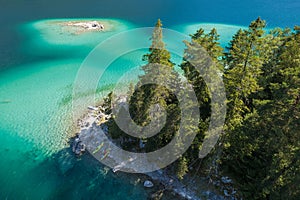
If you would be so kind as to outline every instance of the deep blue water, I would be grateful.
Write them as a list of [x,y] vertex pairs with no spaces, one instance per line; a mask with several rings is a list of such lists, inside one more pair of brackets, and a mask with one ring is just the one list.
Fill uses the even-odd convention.
[[80,18],[84,17],[119,18],[127,20],[141,26],[152,26],[155,22],[157,18],[161,18],[166,27],[170,27],[187,23],[197,23],[201,22],[218,23],[246,26],[252,21],[259,16],[268,21],[268,27],[292,27],[297,24],[300,24],[300,2],[297,0],[254,0],[250,1],[232,0],[216,0],[212,1],[196,0],[183,1],[181,0],[154,0],[150,1],[136,0],[128,0],[124,1],[112,0],[91,0],[84,2],[80,0],[67,0],[63,1],[55,0],[51,1],[41,0],[33,0],[29,1],[19,0],[0,0],[0,57],[1,61],[0,66],[0,70],[9,66],[20,64],[26,62],[36,61],[43,58],[30,58],[18,50],[21,41],[25,39],[22,34],[16,32],[16,26],[26,22],[40,19],[55,18]]
[[166,27],[188,23],[195,23],[204,22],[229,24],[247,26],[251,21],[260,16],[267,21],[269,27],[292,27],[299,23],[300,15],[300,2],[297,0],[266,0],[262,1],[258,0],[247,1],[235,0],[216,0],[212,1],[196,0],[183,1],[181,0],[154,0],[150,1],[134,0],[119,1],[117,0],[91,0],[84,2],[80,0],[67,0],[63,1],[55,0],[51,1],[41,0],[33,0],[29,1],[19,0],[0,0],[0,59],[1,57],[0,70],[10,65],[14,65],[39,59],[40,58],[29,58],[18,51],[20,41],[25,39],[21,33],[16,33],[16,26],[26,22],[40,19],[55,18],[80,18],[84,17],[117,18],[128,20],[140,26],[152,26],[158,17],[162,19]]
[[97,17],[120,18],[128,20],[143,26],[147,26],[152,25],[155,20],[159,17],[169,26],[185,23],[196,22],[225,23],[225,24],[246,25],[252,20],[259,16],[266,20],[271,27],[278,26],[283,27],[287,26],[291,27],[299,23],[300,3],[298,0],[254,0],[250,1],[232,0],[216,0],[212,1],[194,0],[185,1],[179,0],[154,0],[150,1],[132,0],[121,1],[115,0],[95,0],[83,2],[80,0],[69,0],[61,1],[55,0],[50,2],[45,0],[20,1],[16,0],[11,1],[5,0],[1,0],[1,27],[6,25],[20,23],[24,21],[48,18],[83,17]]

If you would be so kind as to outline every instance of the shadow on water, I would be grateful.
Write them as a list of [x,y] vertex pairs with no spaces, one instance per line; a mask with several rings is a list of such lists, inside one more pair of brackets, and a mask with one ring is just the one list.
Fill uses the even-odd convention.
[[[87,152],[79,158],[75,156],[70,148],[65,148],[55,154],[41,163],[41,164],[34,168],[30,174],[34,173],[35,174],[33,182],[40,181],[40,185],[36,186],[42,190],[36,192],[36,198],[59,199],[106,199],[110,200],[117,199],[147,199],[147,191],[144,190],[141,183],[137,183],[137,177],[129,176],[125,174],[115,174],[108,168],[104,166],[91,155]],[[40,193],[44,188],[51,189],[51,192],[46,195]],[[47,184],[50,183],[52,188],[47,188]]]

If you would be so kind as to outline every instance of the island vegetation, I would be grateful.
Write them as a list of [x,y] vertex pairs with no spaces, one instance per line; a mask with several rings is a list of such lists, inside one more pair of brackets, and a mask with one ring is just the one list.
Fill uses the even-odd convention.
[[[225,50],[219,45],[219,36],[216,29],[206,32],[201,28],[191,35],[191,41],[185,41],[186,47],[183,57],[183,61],[179,65],[188,81],[192,85],[196,95],[201,116],[197,128],[198,132],[190,148],[175,162],[164,170],[177,175],[178,179],[182,179],[188,174],[205,177],[211,182],[220,187],[220,183],[225,182],[224,177],[230,177],[230,182],[237,191],[234,197],[240,199],[299,199],[300,195],[300,77],[300,28],[295,26],[294,30],[277,28],[268,32],[264,31],[267,23],[263,20],[258,18],[249,25],[247,30],[240,29],[233,37]],[[148,53],[143,58],[148,64],[141,67],[144,73],[140,76],[137,85],[131,85],[130,90],[131,95],[129,110],[134,121],[139,125],[144,126],[150,123],[150,118],[160,120],[160,112],[153,112],[151,106],[158,104],[164,108],[167,114],[166,124],[158,134],[152,137],[143,139],[143,145],[141,145],[140,139],[129,136],[119,128],[114,120],[114,116],[107,122],[109,133],[113,139],[123,138],[122,148],[132,151],[141,152],[151,152],[164,146],[170,142],[179,129],[181,117],[179,102],[172,90],[162,86],[153,84],[142,84],[151,78],[155,78],[159,83],[168,78],[170,85],[175,85],[182,81],[174,67],[175,63],[171,62],[171,55],[163,41],[162,22],[158,20],[152,36],[152,44]],[[197,48],[204,48],[220,71],[225,85],[227,100],[227,114],[222,133],[217,144],[207,157],[201,159],[198,155],[210,122],[211,108],[211,100],[207,86],[202,76],[189,61],[189,58],[196,56]],[[107,115],[111,114],[111,97],[115,94],[110,93],[104,103],[105,111]],[[187,126],[185,130],[190,130]]]

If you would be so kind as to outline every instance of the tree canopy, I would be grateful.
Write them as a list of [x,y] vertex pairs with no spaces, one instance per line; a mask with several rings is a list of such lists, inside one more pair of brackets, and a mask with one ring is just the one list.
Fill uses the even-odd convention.
[[[244,199],[300,199],[300,193],[300,38],[300,26],[295,26],[294,30],[276,28],[269,32],[265,31],[266,22],[260,18],[251,22],[247,30],[239,29],[232,39],[225,50],[220,46],[218,33],[216,29],[206,32],[200,27],[191,37],[191,41],[184,41],[186,45],[182,61],[179,65],[189,84],[191,84],[196,94],[201,115],[198,123],[196,139],[186,153],[167,169],[174,173],[180,179],[193,170],[190,166],[199,160],[198,153],[210,121],[211,109],[211,98],[202,74],[198,72],[189,60],[196,57],[198,63],[204,62],[204,58],[197,54],[199,49],[205,50],[221,73],[217,75],[224,79],[227,98],[227,114],[222,137],[212,152],[205,159],[207,164],[202,166],[201,175],[204,176],[210,173],[212,168],[209,163],[215,163],[217,167],[214,179],[220,179],[224,174],[234,178],[234,184],[238,191],[237,196]],[[158,20],[153,31],[151,38],[152,43],[147,54],[142,59],[148,63],[140,68],[144,73],[139,77],[139,81],[135,87],[131,85],[131,91],[134,91],[130,101],[130,112],[134,121],[141,126],[148,125],[150,120],[160,120],[160,112],[163,108],[167,114],[166,124],[158,135],[148,138],[144,138],[145,147],[142,151],[149,152],[164,146],[170,141],[178,130],[181,118],[181,112],[178,101],[173,91],[163,85],[157,84],[148,84],[149,82],[162,83],[167,83],[176,87],[182,80],[174,68],[175,64],[171,60],[171,54],[167,49],[163,39],[162,21]],[[120,132],[115,125],[110,125],[113,132]],[[125,133],[114,135],[118,137],[124,137]],[[154,112],[153,105],[159,105]],[[189,130],[190,126],[184,129]]]

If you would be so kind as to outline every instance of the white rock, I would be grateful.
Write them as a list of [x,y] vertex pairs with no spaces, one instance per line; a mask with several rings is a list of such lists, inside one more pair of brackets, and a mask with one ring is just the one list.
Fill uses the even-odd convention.
[[144,187],[150,188],[154,186],[154,185],[151,181],[147,180],[144,182]]
[[228,197],[229,195],[230,197],[230,195],[227,190],[224,190],[224,195]]
[[93,106],[88,106],[88,109],[96,111],[98,111],[98,108]]
[[228,177],[222,177],[221,179],[224,184],[227,184],[232,182],[232,180]]

